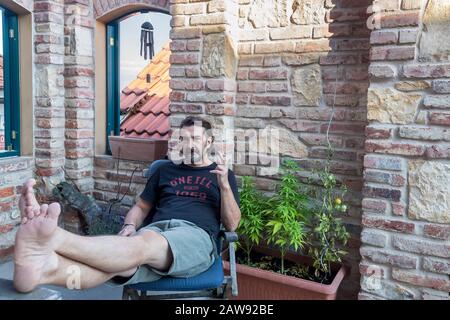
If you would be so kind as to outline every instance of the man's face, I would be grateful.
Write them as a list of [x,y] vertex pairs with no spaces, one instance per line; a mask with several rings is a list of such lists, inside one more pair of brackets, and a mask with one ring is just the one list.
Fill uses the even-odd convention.
[[212,138],[207,136],[204,128],[200,126],[195,125],[187,127],[183,127],[180,132],[180,137],[181,147],[183,154],[184,162],[188,164],[201,164],[211,144]]

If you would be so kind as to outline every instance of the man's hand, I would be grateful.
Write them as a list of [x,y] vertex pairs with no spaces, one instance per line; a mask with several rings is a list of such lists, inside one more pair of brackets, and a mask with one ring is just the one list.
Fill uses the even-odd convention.
[[238,226],[240,220],[241,214],[240,210],[235,198],[228,179],[228,168],[226,164],[225,159],[221,153],[218,153],[219,159],[218,164],[215,170],[212,170],[209,172],[217,174],[218,183],[220,188],[221,214],[221,220],[227,231],[234,231]]
[[217,163],[217,167],[213,170],[209,171],[212,173],[216,173],[217,175],[218,182],[220,189],[229,189],[230,187],[228,179],[228,168],[227,166],[224,158],[220,152],[218,152],[219,160]]
[[125,225],[122,229],[118,234],[118,235],[123,236],[130,236],[136,233],[136,229],[135,226],[131,225]]

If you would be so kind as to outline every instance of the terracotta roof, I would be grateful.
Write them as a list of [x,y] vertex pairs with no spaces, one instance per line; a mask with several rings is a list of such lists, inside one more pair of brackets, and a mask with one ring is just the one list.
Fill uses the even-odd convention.
[[4,56],[0,55],[0,88],[3,88],[4,86],[4,77],[3,72],[4,74],[3,63],[3,57]]
[[170,112],[169,107],[170,102],[169,97],[170,91],[169,82],[170,78],[169,73],[170,63],[169,61],[170,55],[169,40],[159,53],[155,55],[151,61],[128,86],[123,89],[120,100],[120,105],[121,115],[126,114],[120,125],[121,136],[148,138],[168,139],[171,133],[169,121]]

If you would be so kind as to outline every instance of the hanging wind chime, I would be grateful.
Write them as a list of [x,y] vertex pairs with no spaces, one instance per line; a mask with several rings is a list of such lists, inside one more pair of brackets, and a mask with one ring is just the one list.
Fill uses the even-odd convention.
[[140,54],[142,57],[143,55],[145,60],[150,59],[152,59],[154,55],[154,41],[153,32],[154,28],[152,24],[149,22],[144,22],[141,26],[141,43]]

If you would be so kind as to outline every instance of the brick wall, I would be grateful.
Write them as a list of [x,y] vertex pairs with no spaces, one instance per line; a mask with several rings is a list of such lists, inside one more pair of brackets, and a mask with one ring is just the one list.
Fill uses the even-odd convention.
[[[348,200],[351,205],[349,211],[343,219],[351,235],[346,263],[351,269],[351,274],[343,283],[341,293],[342,298],[355,298],[359,288],[359,248],[361,209],[362,165],[367,89],[369,85],[368,72],[369,40],[370,31],[366,26],[367,8],[371,1],[253,1],[241,0],[239,10],[239,67],[237,71],[236,115],[234,127],[243,129],[262,128],[271,125],[282,130],[280,150],[281,154],[297,159],[302,171],[301,176],[310,176],[310,172],[324,167],[327,156],[327,134],[328,124],[333,112],[333,121],[329,130],[329,140],[335,151],[331,163],[331,171],[349,187]],[[258,186],[263,190],[272,191],[279,177],[267,172],[261,164],[244,164],[235,166],[236,173],[242,175],[254,175]]]
[[92,177],[94,148],[94,126],[95,122],[94,115],[94,41],[93,37],[94,27],[94,12],[91,0],[65,0],[64,16],[65,22],[64,31],[65,51],[64,64],[65,122],[65,139],[64,143],[65,153],[65,174],[75,181],[79,189],[84,192],[92,191],[94,182]]
[[148,168],[150,163],[145,163],[140,161],[122,160],[118,161],[110,156],[96,156],[94,161],[95,169],[94,174],[95,182],[93,195],[98,201],[100,205],[106,205],[109,200],[117,198],[118,193],[123,200],[122,213],[126,213],[135,202],[136,197],[140,195],[144,188],[148,178],[143,178],[143,170]]
[[[223,1],[193,1],[171,0],[170,13],[173,17],[171,23],[172,29],[170,34],[172,55],[170,59],[171,67],[170,71],[171,103],[170,109],[172,114],[170,120],[172,126],[176,127],[187,114],[204,114],[213,124],[216,129],[216,144],[219,149],[226,150],[231,160],[233,152],[233,139],[223,129],[233,129],[235,110],[234,98],[236,85],[237,47],[237,17],[238,7],[237,0]],[[177,140],[175,135],[172,142]]]
[[32,157],[23,157],[19,160],[15,159],[1,160],[0,163],[0,262],[1,262],[10,257],[13,251],[14,240],[18,225],[20,222],[20,213],[17,209],[16,205],[19,198],[20,188],[25,181],[33,176],[33,170],[34,162]]
[[91,1],[84,0],[54,1],[35,1],[34,18],[36,32],[34,37],[35,45],[35,109],[35,142],[36,174],[41,177],[45,183],[40,193],[44,195],[49,195],[53,186],[63,179],[66,174],[74,180],[82,191],[89,192],[93,189],[92,166],[94,127],[93,104],[94,95],[93,86],[93,51],[93,10]]
[[425,9],[426,1],[414,0],[381,1],[380,28],[371,33],[371,59],[370,70],[371,82],[368,95],[368,116],[369,124],[366,129],[364,168],[363,230],[361,236],[362,246],[360,250],[362,256],[361,269],[362,278],[359,299],[449,299],[450,248],[449,244],[450,230],[450,212],[449,197],[450,193],[449,138],[450,115],[449,110],[449,43],[448,31],[450,6],[448,1],[430,1]]
[[[283,130],[281,144],[282,154],[298,159],[301,165],[307,172],[324,164],[326,155],[326,129],[332,110],[334,86],[337,94],[333,125],[330,129],[330,140],[336,150],[331,169],[350,187],[348,198],[352,205],[345,219],[346,225],[352,236],[349,247],[349,258],[345,261],[351,268],[351,274],[343,285],[343,297],[355,298],[359,289],[359,246],[361,210],[362,162],[368,81],[369,31],[365,24],[368,1],[329,1],[320,5],[320,17],[309,18],[317,8],[299,7],[294,11],[282,0],[283,6],[269,9],[274,1],[260,1],[262,8],[247,1],[177,1],[171,1],[170,12],[172,16],[171,47],[171,124],[176,127],[187,114],[203,114],[211,120],[217,128],[258,129],[271,125]],[[262,165],[241,164],[233,166],[237,175],[254,175],[259,188],[268,191],[273,190],[278,177],[268,175]],[[109,169],[106,180],[95,173],[95,195],[99,200],[105,194],[111,197],[116,186],[113,167]],[[231,145],[230,137],[222,136],[217,139],[221,149]],[[275,21],[267,14],[272,9],[279,13]],[[309,10],[305,17],[300,13]],[[100,162],[96,161],[96,173]],[[230,158],[233,150],[228,150]]]

